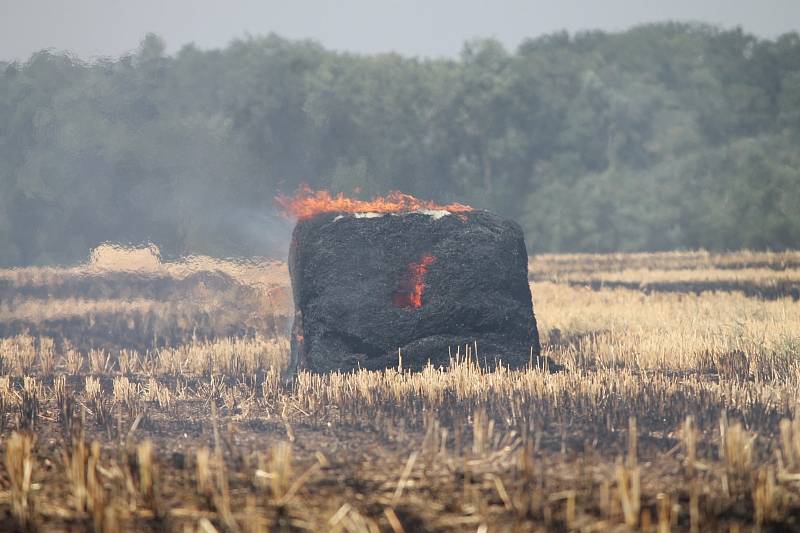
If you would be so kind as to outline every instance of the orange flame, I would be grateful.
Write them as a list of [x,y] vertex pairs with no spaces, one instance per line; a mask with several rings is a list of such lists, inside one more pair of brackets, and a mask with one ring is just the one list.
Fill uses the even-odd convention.
[[435,257],[430,254],[425,254],[418,263],[413,262],[408,265],[409,278],[401,285],[401,290],[396,293],[394,297],[393,302],[396,307],[411,308],[419,309],[422,305],[422,296],[425,288],[424,277],[427,272],[429,266],[435,262]]
[[315,191],[307,186],[302,186],[293,197],[279,195],[274,199],[282,209],[285,215],[302,220],[307,219],[322,213],[360,213],[364,212],[393,213],[423,210],[444,210],[454,213],[460,213],[472,211],[472,207],[457,203],[445,205],[440,205],[430,201],[419,200],[413,196],[395,190],[383,197],[375,197],[371,200],[362,200],[345,197],[343,193],[333,195],[330,191],[324,190]]

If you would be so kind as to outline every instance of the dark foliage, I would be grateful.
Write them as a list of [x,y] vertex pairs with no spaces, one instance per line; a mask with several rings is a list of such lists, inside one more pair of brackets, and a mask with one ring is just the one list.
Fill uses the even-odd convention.
[[795,32],[764,41],[742,31],[687,24],[639,26],[623,33],[556,34],[527,41],[512,53],[493,40],[469,42],[458,60],[421,60],[390,55],[362,56],[329,52],[313,42],[285,40],[276,36],[238,40],[224,49],[203,51],[189,45],[173,56],[165,56],[159,38],[148,35],[137,54],[87,63],[63,54],[40,52],[23,64],[0,64],[0,266],[84,260],[91,247],[105,241],[157,243],[165,254],[206,253],[217,255],[283,253],[289,225],[274,216],[273,195],[294,190],[300,183],[371,195],[396,189],[439,201],[457,200],[493,210],[520,222],[533,251],[659,250],[683,247],[780,249],[800,247],[800,38]]

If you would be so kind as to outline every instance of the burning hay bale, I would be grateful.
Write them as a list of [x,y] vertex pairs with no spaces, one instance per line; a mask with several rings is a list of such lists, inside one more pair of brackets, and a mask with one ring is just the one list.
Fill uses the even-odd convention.
[[[306,193],[305,197],[286,206],[300,217],[293,234],[289,263],[296,312],[292,340],[292,368],[322,372],[360,368],[375,369],[397,366],[401,359],[403,368],[420,369],[430,361],[434,366],[449,364],[450,357],[470,355],[480,364],[493,368],[499,361],[512,368],[539,363],[539,342],[527,274],[527,254],[520,226],[488,212],[472,210],[466,206],[434,206],[401,194],[374,202],[360,202],[338,197],[319,198],[319,193]],[[315,212],[312,202],[320,203]]]

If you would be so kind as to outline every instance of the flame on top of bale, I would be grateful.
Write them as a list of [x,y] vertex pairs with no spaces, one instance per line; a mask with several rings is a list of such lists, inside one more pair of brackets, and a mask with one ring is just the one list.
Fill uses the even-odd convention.
[[279,195],[275,199],[287,217],[303,220],[324,213],[375,213],[379,214],[424,211],[432,212],[445,211],[452,213],[460,213],[472,211],[472,207],[458,203],[441,205],[431,201],[421,200],[399,191],[393,191],[385,196],[377,196],[370,200],[363,200],[346,197],[343,193],[333,194],[325,189],[316,191],[307,186],[303,186],[292,196]]

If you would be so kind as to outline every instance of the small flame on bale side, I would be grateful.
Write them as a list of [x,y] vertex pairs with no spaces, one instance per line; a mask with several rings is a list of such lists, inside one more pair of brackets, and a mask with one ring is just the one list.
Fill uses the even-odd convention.
[[393,302],[396,307],[419,309],[422,305],[422,296],[425,288],[424,277],[427,272],[429,266],[435,262],[435,257],[430,254],[426,254],[417,262],[413,262],[408,265],[408,269],[409,277],[398,292],[394,296]]
[[472,207],[458,203],[443,205],[430,201],[420,200],[410,195],[395,190],[383,197],[375,197],[371,200],[361,200],[347,197],[342,193],[334,195],[329,191],[325,190],[314,191],[309,186],[302,186],[293,197],[281,195],[274,198],[286,216],[303,220],[324,213],[396,213],[429,210],[442,210],[454,213],[462,213],[472,211]]

